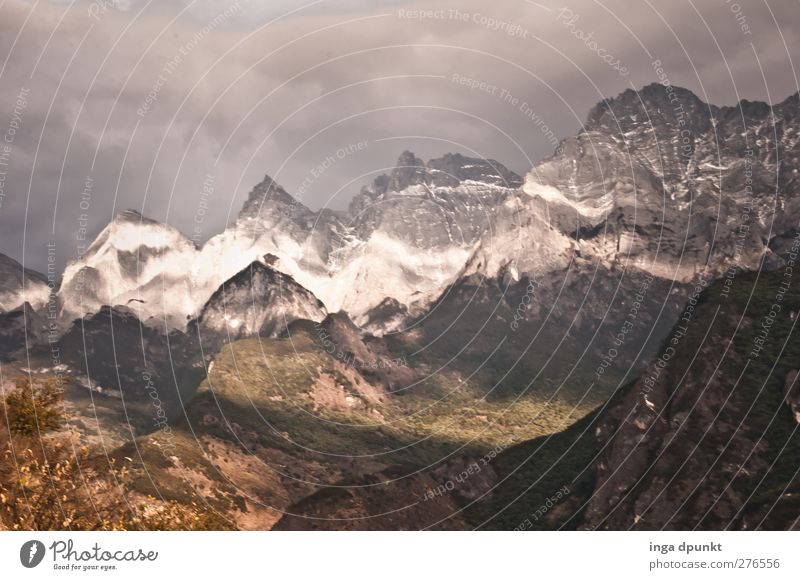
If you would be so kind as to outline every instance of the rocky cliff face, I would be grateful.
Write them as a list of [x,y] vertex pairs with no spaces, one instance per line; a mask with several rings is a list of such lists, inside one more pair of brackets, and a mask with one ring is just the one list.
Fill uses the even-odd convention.
[[798,196],[798,95],[772,107],[767,104],[744,102],[734,107],[718,107],[704,103],[688,90],[653,83],[638,92],[629,90],[594,107],[581,133],[563,142],[558,153],[532,170],[522,189],[547,201],[561,230],[576,235],[581,252],[606,259],[614,257],[663,277],[687,280],[703,269],[709,275],[718,275],[731,266],[755,270],[764,258],[768,266],[780,263],[780,249],[785,236],[797,230]]
[[696,303],[691,302],[665,343],[659,356],[645,368],[621,401],[599,416],[595,433],[602,451],[593,466],[597,479],[586,510],[583,526],[590,529],[786,529],[796,524],[800,439],[797,435],[793,393],[799,351],[794,320],[800,308],[800,286],[785,269],[764,275],[741,275],[730,292],[721,283],[702,293]]
[[216,291],[205,305],[196,323],[196,329],[205,348],[213,352],[222,344],[253,336],[275,337],[286,330],[293,321],[300,319],[314,321],[321,321],[327,314],[323,305],[313,294],[298,284],[289,276],[275,270],[263,262],[256,261],[226,282]]

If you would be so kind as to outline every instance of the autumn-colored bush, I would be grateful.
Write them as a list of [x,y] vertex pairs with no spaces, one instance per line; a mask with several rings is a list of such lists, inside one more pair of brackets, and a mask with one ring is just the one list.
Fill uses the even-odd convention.
[[68,438],[53,440],[38,440],[34,438],[12,437],[6,443],[3,453],[3,466],[0,476],[0,517],[8,528],[29,530],[106,529],[118,529],[117,522],[123,515],[117,511],[120,507],[116,502],[98,501],[106,484],[96,471],[80,466],[88,457],[88,449],[84,447],[73,448]]
[[33,435],[55,430],[61,427],[64,421],[61,408],[62,396],[62,389],[58,379],[44,379],[35,383],[26,377],[17,378],[15,387],[4,399],[6,416],[8,421],[8,428],[13,434]]
[[[104,457],[93,457],[87,447],[78,445],[77,436],[73,434],[45,441],[15,437],[6,440],[0,467],[0,528],[23,530],[213,530],[230,529],[232,525],[210,507],[195,499],[189,502],[163,501],[130,493],[127,468],[117,466],[113,459],[108,463]],[[106,468],[98,467],[105,461]]]
[[215,531],[236,529],[232,523],[219,513],[211,508],[196,501],[192,501],[188,503],[180,503],[176,501],[169,501],[155,507],[145,508],[138,516],[134,516],[126,525],[127,530],[171,531],[190,530],[195,531]]
[[22,378],[4,400],[8,421],[0,420],[0,529],[19,530],[207,530],[230,529],[231,524],[201,500],[194,498],[187,502],[165,501],[132,492],[127,467],[119,467],[113,458],[82,444],[80,433],[74,432],[53,432],[65,424],[61,411],[61,388],[53,379],[39,380],[34,384]]

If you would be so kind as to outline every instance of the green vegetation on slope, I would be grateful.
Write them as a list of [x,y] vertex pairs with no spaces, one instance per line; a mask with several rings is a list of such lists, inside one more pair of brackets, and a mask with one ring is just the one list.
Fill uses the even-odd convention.
[[549,402],[530,394],[516,402],[510,399],[481,399],[479,386],[474,379],[465,381],[456,371],[443,371],[395,393],[388,393],[365,381],[356,371],[327,354],[308,334],[296,333],[286,340],[252,339],[239,341],[225,348],[216,359],[207,381],[202,384],[192,407],[193,421],[201,420],[203,415],[216,413],[215,434],[223,438],[233,423],[255,432],[260,443],[295,453],[303,449],[321,459],[325,454],[351,456],[372,455],[383,463],[428,465],[452,453],[477,453],[507,443],[510,439],[520,441],[562,429],[566,416],[579,417],[588,411],[587,407],[576,408],[556,398]]

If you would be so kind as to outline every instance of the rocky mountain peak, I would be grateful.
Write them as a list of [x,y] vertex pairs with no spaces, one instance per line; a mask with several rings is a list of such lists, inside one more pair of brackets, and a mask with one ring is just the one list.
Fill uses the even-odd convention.
[[652,83],[639,90],[627,89],[616,97],[602,100],[591,110],[583,131],[603,131],[610,134],[625,133],[640,127],[652,128],[657,131],[663,127],[676,125],[682,120],[691,131],[704,131],[709,128],[713,107],[705,103],[690,90],[675,86],[668,87],[659,83]]
[[160,224],[157,221],[144,216],[142,213],[134,209],[128,208],[116,214],[111,223],[132,223],[155,224]]
[[442,157],[429,160],[427,166],[436,185],[449,185],[454,186],[463,181],[474,181],[511,188],[516,188],[521,186],[523,182],[522,178],[498,162],[492,159],[470,158],[457,153],[447,153]]
[[404,151],[399,157],[395,167],[389,175],[384,174],[377,177],[371,186],[363,191],[379,194],[390,192],[401,192],[412,186],[419,185],[430,187],[457,187],[464,182],[469,181],[513,189],[521,186],[524,180],[518,175],[493,159],[473,158],[457,153],[447,153],[440,157],[431,159],[426,163],[410,151]]
[[[79,259],[69,262],[65,268],[59,292],[61,315],[67,321],[97,312],[100,307],[129,304],[143,321],[154,317],[161,320],[167,318],[172,326],[178,327],[185,323],[186,317],[194,308],[187,289],[189,277],[185,274],[197,251],[195,243],[174,227],[148,218],[134,210],[127,210],[118,214],[100,233]],[[172,291],[164,292],[168,286]]]
[[84,258],[104,249],[111,248],[126,251],[133,251],[141,247],[167,247],[180,240],[181,246],[185,243],[193,243],[185,235],[171,225],[152,219],[133,209],[127,209],[116,214],[112,220],[101,232],[85,253]]
[[388,191],[401,191],[412,185],[416,185],[425,181],[425,163],[411,152],[406,150],[399,157],[395,167],[386,183]]
[[751,101],[743,98],[738,104],[731,108],[735,114],[751,118],[763,118],[768,115],[771,107],[767,103],[760,101]]
[[799,91],[791,95],[779,104],[778,107],[785,111],[791,111],[795,115],[796,115],[800,106],[800,91]]
[[322,320],[327,313],[324,306],[314,294],[299,284],[289,275],[279,272],[263,261],[257,260],[221,285],[204,306],[197,323],[201,340],[216,347],[225,342],[252,336],[275,336],[297,319]]
[[304,216],[313,213],[288,193],[284,188],[268,175],[265,175],[264,179],[254,187],[250,193],[239,214],[239,218],[254,218],[267,216],[276,210],[285,212],[294,217]]

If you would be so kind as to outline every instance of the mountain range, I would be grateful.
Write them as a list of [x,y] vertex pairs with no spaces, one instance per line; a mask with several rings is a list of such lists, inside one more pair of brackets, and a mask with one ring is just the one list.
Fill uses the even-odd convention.
[[[725,338],[738,333],[737,319],[759,322],[742,293],[748,287],[765,304],[776,289],[753,275],[778,283],[795,261],[800,224],[798,93],[775,106],[744,101],[730,108],[706,104],[687,89],[654,84],[600,102],[579,131],[521,178],[498,162],[450,153],[426,162],[405,150],[390,173],[378,176],[354,197],[347,211],[309,210],[269,176],[254,187],[234,223],[200,247],[177,229],[127,209],[106,226],[80,258],[68,264],[52,293],[46,277],[0,255],[0,357],[7,364],[68,375],[75,398],[87,392],[123,400],[130,434],[117,434],[120,450],[167,445],[164,430],[153,429],[151,401],[154,388],[184,455],[154,466],[139,450],[138,469],[163,471],[160,481],[178,497],[180,482],[204,480],[208,499],[244,528],[404,527],[469,528],[491,521],[499,527],[517,528],[519,501],[533,511],[563,484],[578,490],[537,525],[596,528],[659,527],[792,525],[764,506],[785,500],[794,480],[785,474],[766,485],[726,486],[724,476],[697,479],[690,466],[711,463],[719,449],[721,473],[764,470],[783,456],[759,447],[758,429],[770,431],[769,445],[790,442],[799,404],[787,361],[768,399],[784,427],[762,424],[741,410],[760,400],[733,397],[734,366],[723,365]],[[553,437],[551,448],[567,447],[570,436],[583,441],[590,426],[594,437],[574,459],[584,471],[563,471],[543,490],[529,464],[533,446]],[[702,351],[705,367],[673,368],[644,385],[684,320],[681,362]],[[457,491],[423,499],[494,450],[491,460]],[[784,308],[782,339],[792,335],[797,308]],[[700,453],[676,464],[693,441]],[[736,422],[749,425],[753,437],[742,440]],[[708,305],[734,296],[713,316]],[[698,305],[699,314],[689,326],[683,318]],[[86,425],[85,411],[76,410],[76,422]],[[546,474],[548,457],[534,464]],[[729,513],[738,500],[748,509]]]

